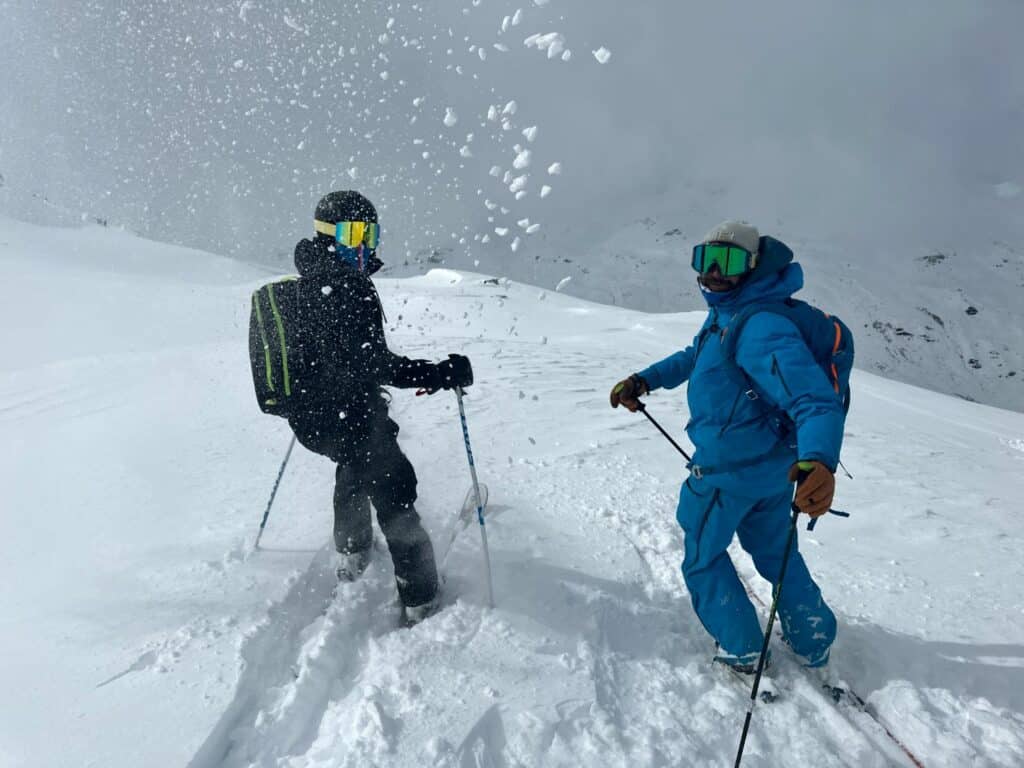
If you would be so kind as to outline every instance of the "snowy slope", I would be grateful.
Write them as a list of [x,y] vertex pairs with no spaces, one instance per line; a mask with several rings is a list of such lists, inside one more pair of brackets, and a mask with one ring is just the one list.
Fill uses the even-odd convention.
[[[456,349],[471,355],[478,380],[466,400],[480,475],[491,489],[488,523],[498,608],[486,610],[478,536],[472,527],[461,536],[449,562],[444,611],[412,630],[395,630],[395,596],[388,558],[380,550],[365,577],[331,597],[328,539],[333,474],[328,462],[299,449],[285,477],[259,553],[250,546],[289,436],[285,423],[258,413],[248,378],[245,342],[248,294],[265,276],[238,263],[101,229],[53,230],[0,220],[0,266],[17,288],[1,306],[0,417],[3,421],[0,592],[0,764],[13,766],[712,765],[731,764],[742,719],[745,694],[709,667],[710,644],[691,610],[678,571],[682,542],[673,514],[683,470],[670,446],[640,417],[607,408],[606,391],[614,379],[685,344],[701,321],[700,314],[653,315],[593,304],[529,286],[441,269],[414,279],[379,281],[396,350],[436,358]],[[836,503],[854,514],[801,535],[801,547],[841,620],[837,667],[925,766],[1016,766],[1024,762],[1024,600],[1020,595],[1024,417],[856,372],[844,460],[857,479],[841,479]],[[909,764],[862,718],[849,719],[817,694],[780,650],[782,702],[757,709],[745,765],[885,766]],[[442,538],[469,482],[453,396],[421,398],[399,391],[392,406],[420,478],[420,511],[436,542]],[[686,400],[680,390],[650,398],[651,413],[681,439]],[[742,570],[762,599],[769,591],[741,556]]]

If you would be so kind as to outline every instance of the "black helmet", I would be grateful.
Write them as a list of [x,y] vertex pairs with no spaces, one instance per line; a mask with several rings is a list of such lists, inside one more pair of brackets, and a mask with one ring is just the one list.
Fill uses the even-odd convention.
[[353,221],[378,222],[377,212],[373,204],[366,197],[355,191],[348,190],[332,192],[323,197],[317,205],[314,216],[316,220],[330,224],[334,224],[344,221]]

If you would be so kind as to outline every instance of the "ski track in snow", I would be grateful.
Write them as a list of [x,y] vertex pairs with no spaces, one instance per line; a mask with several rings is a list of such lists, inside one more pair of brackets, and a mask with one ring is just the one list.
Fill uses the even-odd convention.
[[[74,764],[228,766],[716,766],[732,763],[749,694],[710,665],[713,647],[692,611],[679,572],[682,535],[673,517],[684,470],[672,448],[640,417],[607,408],[609,384],[689,341],[701,315],[648,315],[592,304],[530,287],[442,269],[412,280],[379,281],[394,350],[436,359],[456,349],[471,356],[477,379],[465,401],[480,478],[491,487],[487,515],[497,608],[486,609],[477,525],[462,531],[448,558],[443,611],[414,628],[399,629],[393,572],[379,532],[372,565],[358,582],[335,587],[328,538],[333,471],[327,461],[298,450],[284,478],[260,551],[249,548],[288,434],[284,423],[258,414],[244,365],[246,299],[259,274],[224,281],[231,265],[197,262],[187,283],[152,281],[136,260],[124,267],[125,303],[110,317],[94,307],[69,326],[61,306],[43,349],[4,337],[26,367],[0,371],[0,419],[16,438],[18,450],[3,446],[10,509],[0,520],[11,546],[0,575],[21,588],[4,596],[0,614],[37,631],[0,634],[8,691],[34,690],[0,733],[0,756],[32,754],[34,766]],[[855,514],[801,534],[800,546],[840,619],[836,667],[925,766],[1019,766],[1024,760],[1024,602],[1020,597],[1021,415],[961,402],[857,372],[844,458],[857,480],[840,479],[836,504]],[[825,700],[776,643],[781,702],[756,709],[743,765],[883,766],[908,764],[875,727]],[[450,527],[469,481],[454,397],[396,392],[392,408],[420,480],[418,508],[436,543]],[[26,278],[22,312],[51,296],[96,295],[107,276],[90,277],[87,258],[64,286],[62,272],[35,274],[37,230],[16,225],[0,255],[9,272]],[[684,440],[685,389],[652,395],[648,406],[672,434]],[[765,603],[770,589],[738,550],[736,567]],[[164,266],[192,253],[132,240]],[[44,734],[30,727],[44,707],[62,713]],[[48,548],[64,566],[51,576],[32,554]],[[159,346],[168,322],[192,340]],[[106,263],[106,234],[84,251]],[[40,475],[37,466],[55,467],[62,482]]]

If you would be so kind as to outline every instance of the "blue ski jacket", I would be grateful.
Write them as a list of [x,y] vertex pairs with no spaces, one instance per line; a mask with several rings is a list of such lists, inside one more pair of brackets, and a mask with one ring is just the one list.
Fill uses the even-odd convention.
[[690,469],[718,489],[749,498],[761,498],[783,492],[790,484],[786,474],[796,460],[818,460],[834,471],[838,463],[845,419],[844,404],[794,324],[778,314],[765,312],[752,315],[742,330],[736,346],[735,364],[724,358],[721,348],[721,331],[738,311],[748,305],[783,301],[803,287],[803,271],[790,255],[779,269],[760,274],[763,263],[747,281],[729,294],[705,294],[710,310],[705,323],[691,345],[639,372],[651,389],[674,388],[688,381],[689,421],[685,430],[696,449]]

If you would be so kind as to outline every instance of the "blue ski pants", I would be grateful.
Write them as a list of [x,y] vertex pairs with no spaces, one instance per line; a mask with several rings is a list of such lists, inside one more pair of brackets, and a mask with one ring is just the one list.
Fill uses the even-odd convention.
[[[685,550],[682,571],[696,613],[707,630],[719,644],[721,654],[739,663],[755,663],[762,648],[764,635],[756,612],[726,550],[736,533],[743,549],[749,553],[759,574],[774,585],[778,579],[789,530],[792,488],[783,493],[759,499],[742,498],[710,486],[707,481],[690,476],[681,489],[677,519],[685,533]],[[778,606],[778,614],[784,638],[796,654],[811,666],[827,662],[827,654],[836,634],[836,618],[824,601],[794,540]]]

